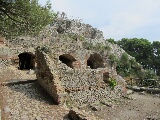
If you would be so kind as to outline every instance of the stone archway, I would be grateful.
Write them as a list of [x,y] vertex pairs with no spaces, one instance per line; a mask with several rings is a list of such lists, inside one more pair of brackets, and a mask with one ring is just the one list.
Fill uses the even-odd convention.
[[68,54],[62,54],[64,55],[60,55],[59,58],[60,61],[68,66],[68,67],[73,68],[74,68],[74,65],[73,64],[76,60],[74,57]]
[[87,61],[87,66],[90,66],[91,69],[103,68],[104,67],[103,63],[104,63],[102,58],[99,54],[95,53],[93,54],[91,54]]
[[35,55],[29,52],[25,52],[23,53],[22,53],[18,55],[19,59],[19,69],[22,70],[27,69],[27,70],[35,68]]

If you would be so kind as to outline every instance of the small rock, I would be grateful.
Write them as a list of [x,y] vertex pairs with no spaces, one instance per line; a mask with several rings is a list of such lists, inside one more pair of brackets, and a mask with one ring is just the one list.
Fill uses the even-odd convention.
[[136,91],[140,91],[140,87],[136,86],[133,86],[132,89]]
[[7,105],[4,109],[4,112],[7,113],[11,112],[11,110]]
[[93,111],[97,111],[101,110],[101,107],[99,106],[91,105],[90,107]]
[[29,72],[26,73],[30,75],[36,74],[35,73],[35,71],[31,69],[30,68]]
[[22,116],[21,117],[22,120],[27,120],[28,118],[28,116],[27,115],[24,115]]
[[127,94],[129,95],[134,93],[133,92],[132,90],[127,90]]
[[37,120],[42,120],[41,117],[37,116],[36,119]]
[[109,107],[113,107],[113,105],[109,102],[105,101],[102,101],[101,103]]
[[143,92],[138,93],[141,95],[145,95],[146,94],[144,90]]
[[84,112],[83,115],[80,111],[74,110],[70,110],[68,114],[68,118],[74,120],[88,120],[84,117],[86,117]]

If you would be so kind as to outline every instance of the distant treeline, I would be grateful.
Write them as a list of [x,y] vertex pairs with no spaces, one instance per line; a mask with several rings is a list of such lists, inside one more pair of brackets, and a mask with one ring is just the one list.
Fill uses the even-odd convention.
[[136,61],[140,63],[141,64],[143,68],[148,70],[148,69],[153,71],[158,75],[156,76],[160,76],[160,41],[155,41],[151,42],[153,43],[149,42],[149,40],[141,38],[142,39],[134,38],[130,38],[132,39],[127,38],[123,38],[120,40],[116,41],[113,39],[107,39],[107,41],[113,44],[117,44],[123,49],[130,55],[134,57],[135,57]]

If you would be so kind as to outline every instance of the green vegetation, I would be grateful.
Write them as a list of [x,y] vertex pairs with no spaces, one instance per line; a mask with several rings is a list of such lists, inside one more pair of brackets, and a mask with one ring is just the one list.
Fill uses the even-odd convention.
[[74,102],[72,102],[70,97],[67,97],[66,102],[65,100],[65,104],[70,110],[72,107]]
[[88,51],[89,50],[93,49],[93,43],[91,42],[86,42],[88,41],[84,42],[83,43],[84,49],[85,47]]
[[126,53],[123,53],[119,61],[118,61],[116,69],[117,69],[118,74],[120,74],[120,75],[125,77],[128,76],[129,76],[130,65],[131,67],[130,62],[128,56]]
[[111,66],[111,67],[117,64],[118,60],[116,56],[112,53],[109,54],[109,58]]
[[116,79],[110,78],[109,79],[109,83],[111,87],[112,91],[114,88],[117,84]]
[[43,45],[45,46],[41,47],[41,50],[45,52],[46,53],[51,53],[51,48],[50,50],[49,46]]
[[108,44],[98,43],[94,45],[92,42],[85,41],[84,43],[83,41],[83,46],[88,50],[106,50],[110,51],[111,48],[110,47]]
[[[118,41],[114,41],[114,39],[107,39],[107,41],[113,44],[117,44],[123,49],[130,55],[136,58],[134,59],[136,60],[131,59],[131,60],[126,61],[127,60],[124,55],[123,58],[120,58],[125,60],[126,63],[122,64],[124,63],[119,64],[117,68],[119,73],[120,72],[123,71],[123,70],[119,70],[124,67],[124,71],[127,70],[127,71],[122,73],[134,73],[139,76],[144,77],[152,78],[156,76],[160,76],[160,43],[159,41],[155,41],[152,43],[145,39],[141,38],[142,39],[134,38],[130,39],[126,38],[124,38]],[[146,71],[140,71],[141,67],[140,64],[141,64],[143,68]],[[139,64],[137,64],[136,61],[139,63],[141,63]],[[119,60],[122,62],[123,62],[123,60]],[[127,75],[128,74],[124,75],[127,76]],[[146,75],[149,74],[151,75]]]
[[128,77],[132,76],[137,77],[141,77],[141,75],[139,74],[141,71],[141,65],[137,63],[135,59],[133,58],[129,58],[128,54],[127,54],[125,51],[119,59],[112,53],[108,55],[110,56],[108,57],[110,61],[110,64],[113,68],[113,66],[117,68],[116,69],[117,73],[123,77]]
[[70,38],[72,38],[74,40],[80,39],[78,40],[83,41],[86,39],[82,36],[74,33],[70,33],[66,35],[63,35]]
[[82,36],[78,36],[79,40],[84,41],[86,39]]
[[101,43],[97,43],[96,46],[95,44],[93,48],[97,50],[110,50],[111,49],[109,45]]
[[143,78],[141,79],[146,78],[154,78],[156,76],[154,72],[151,72],[151,70],[142,70],[142,66],[138,63],[136,61],[134,58],[130,58],[129,60],[127,53],[123,53],[120,59],[117,63],[116,69],[118,74],[119,74],[124,77],[134,77]]
[[144,71],[144,78],[151,79],[157,79],[157,77],[153,70],[148,70],[148,69]]
[[105,40],[112,44],[116,44],[116,41],[114,39],[110,38],[111,39],[107,39]]
[[151,69],[152,67],[152,59],[151,61],[153,54],[152,44],[147,40],[145,39],[136,39],[138,38],[128,39],[124,38],[120,41],[117,41],[117,44],[122,48],[130,55],[134,57],[135,57],[136,60],[142,65],[144,69]]
[[43,7],[38,4],[38,0],[0,0],[0,25],[1,23],[0,30],[0,35],[5,36],[3,37],[8,37],[22,35],[35,35],[39,33],[42,29],[44,27],[50,23],[53,22],[55,15],[51,10],[51,6],[50,2],[47,2],[45,6]]

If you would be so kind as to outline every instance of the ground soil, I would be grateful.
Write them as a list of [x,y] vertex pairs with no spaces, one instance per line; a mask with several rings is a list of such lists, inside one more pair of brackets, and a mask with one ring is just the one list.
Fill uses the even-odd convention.
[[[123,99],[118,101],[114,101],[112,104],[112,106],[102,106],[100,111],[95,111],[94,114],[105,120],[160,120],[160,94],[149,94],[142,92],[144,93],[138,93],[134,92],[129,98],[125,98]],[[17,79],[36,79],[35,74],[34,75],[30,75],[26,73],[29,71],[21,71],[14,67],[15,66],[11,66],[5,69],[0,69],[0,83],[4,82],[8,80]],[[4,107],[8,104],[6,101],[5,93],[4,86],[3,88],[0,84],[0,106],[2,113],[2,120],[8,120],[8,116],[5,112],[4,114]],[[58,109],[59,106],[54,105],[51,108],[49,104],[47,104],[49,111],[56,109],[55,112],[64,111],[59,115],[63,116],[62,114],[66,115],[67,111],[68,110],[62,109]],[[55,118],[54,115],[56,115],[49,112],[46,114],[51,117]],[[63,119],[63,117],[58,117],[57,115],[57,120]],[[16,94],[20,94],[17,91],[13,90],[14,93],[17,92]],[[44,98],[43,93],[42,95],[43,97],[41,98]],[[33,109],[35,108],[31,108],[29,109]],[[41,92],[43,91],[41,90],[40,90]],[[49,99],[51,99],[50,96]]]
[[99,112],[96,113],[99,115],[104,117],[101,119],[108,120],[160,120],[160,95],[153,95],[145,93],[140,93],[136,92],[129,96],[130,99],[126,98],[121,100],[122,101],[114,101],[112,107],[103,107],[103,110]]
[[6,119],[5,116],[3,108],[5,107],[6,102],[3,98],[3,96],[6,94],[3,92],[2,91],[3,88],[1,84],[4,82],[11,80],[20,79],[18,80],[25,79],[36,79],[36,76],[34,75],[25,74],[29,71],[27,70],[23,70],[25,71],[18,70],[18,67],[12,66],[8,66],[10,67],[7,67],[0,69],[0,105],[1,111],[0,111],[2,115],[1,114],[1,119],[4,120]]

